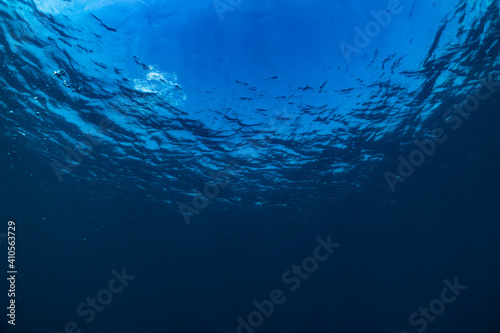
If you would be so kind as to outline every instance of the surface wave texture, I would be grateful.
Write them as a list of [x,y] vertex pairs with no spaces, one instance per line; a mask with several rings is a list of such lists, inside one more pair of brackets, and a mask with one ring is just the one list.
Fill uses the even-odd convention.
[[[498,0],[402,1],[168,0],[3,0],[0,4],[0,100],[1,225],[16,220],[18,260],[16,326],[1,322],[6,332],[64,332],[69,322],[75,332],[280,332],[500,332],[498,318],[500,264],[498,260],[499,139],[500,9]],[[432,321],[418,310],[425,307],[456,279],[467,288],[450,304],[441,300],[443,311],[431,306]],[[119,293],[98,294],[123,267],[135,278]],[[313,256],[316,246],[328,239],[340,246],[324,262]],[[86,302],[97,295],[100,311]],[[295,264],[304,268],[300,275],[291,266]]]

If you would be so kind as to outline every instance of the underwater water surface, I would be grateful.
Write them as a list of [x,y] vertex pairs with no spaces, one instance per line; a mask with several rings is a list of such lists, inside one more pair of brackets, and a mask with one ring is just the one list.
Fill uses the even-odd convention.
[[[17,0],[0,2],[0,159],[1,173],[0,246],[5,278],[10,277],[7,246],[13,246],[7,222],[15,222],[15,296],[10,294],[12,279],[2,283],[2,329],[7,332],[314,332],[499,332],[499,190],[500,2],[493,0],[401,1],[167,0]],[[14,316],[8,307],[15,300]]]

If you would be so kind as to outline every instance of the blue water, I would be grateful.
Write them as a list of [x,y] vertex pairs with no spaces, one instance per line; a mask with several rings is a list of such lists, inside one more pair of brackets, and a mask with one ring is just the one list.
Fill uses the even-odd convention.
[[0,330],[7,332],[235,332],[239,333],[282,332],[396,332],[500,332],[499,193],[500,2],[496,0],[402,1],[191,0],[101,0],[3,0],[0,4],[0,240],[3,281],[7,276],[7,221],[16,221],[16,320],[8,323],[9,283],[2,283]]

